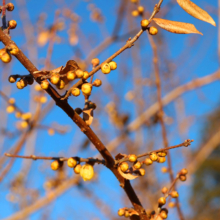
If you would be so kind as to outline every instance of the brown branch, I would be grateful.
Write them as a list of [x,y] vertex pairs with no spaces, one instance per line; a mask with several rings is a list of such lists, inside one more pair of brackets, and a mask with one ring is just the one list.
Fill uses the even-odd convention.
[[[150,155],[150,154],[155,153],[166,151],[172,149],[178,148],[184,146],[184,147],[188,147],[191,143],[192,142],[194,141],[192,140],[186,139],[188,140],[186,140],[182,143],[178,145],[173,146],[165,148],[160,148],[162,149],[155,150],[145,153],[137,155],[137,158],[139,158]],[[115,162],[117,163],[114,164],[118,164],[122,162],[130,160],[127,158],[129,157],[126,157],[122,159]]]
[[3,2],[2,5],[3,3],[2,8],[2,18],[3,30],[7,28],[6,17],[6,1],[5,0],[1,1]]
[[85,62],[88,64],[89,64],[94,57],[95,57],[102,51],[114,42],[121,41],[125,39],[128,39],[131,34],[133,35],[134,34],[138,32],[137,28],[135,28],[135,29],[127,33],[120,36],[112,36],[108,37],[95,48],[92,50],[90,52],[87,57]]
[[[30,122],[29,127],[23,134],[19,140],[13,148],[12,153],[15,154],[19,153],[19,152],[24,144],[26,140],[33,131],[35,129],[36,125],[36,121],[38,121],[42,120],[45,115],[42,115],[44,116],[40,118],[40,106],[42,105],[39,105],[34,116],[33,115],[33,120]],[[0,182],[2,181],[4,177],[5,177],[12,167],[14,162],[14,159],[11,159],[11,160],[1,173],[0,176]],[[1,159],[0,162],[0,164],[3,164],[3,159]],[[44,114],[46,111],[43,112],[43,113]]]
[[10,99],[5,93],[0,90],[0,96],[10,105],[12,105],[15,109],[21,113],[23,113],[23,110],[22,112],[16,104],[13,104],[9,103],[9,99]]
[[45,130],[52,129],[56,132],[62,134],[63,134],[67,133],[67,129],[62,129],[64,130],[54,127],[56,126],[50,126],[39,124],[38,125],[37,123],[36,128],[39,129]]
[[[139,38],[144,31],[142,29],[131,39],[129,38],[125,45],[112,55],[99,65],[90,72],[89,71],[89,76],[91,76],[97,72],[97,71],[101,69],[101,65],[104,63],[108,63],[113,60],[113,59],[119,55],[124,51],[129,48],[131,48],[134,44]],[[71,94],[72,89],[75,88],[79,87],[84,83],[82,79],[80,80],[70,88],[66,95],[62,98],[62,100],[67,99]],[[154,10],[151,15],[149,19],[149,25],[155,15],[159,12],[160,7],[163,1],[164,0],[160,0],[158,4],[156,4]]]
[[[25,159],[39,160],[37,159],[46,160],[53,160],[66,161],[70,158],[60,157],[53,157],[37,156],[33,155],[27,156],[14,155],[14,154],[5,153],[5,156],[9,157]],[[92,158],[88,158],[72,157],[74,158],[78,161],[81,162],[83,162],[90,163],[88,162],[101,164],[105,165],[105,160],[101,160],[97,158],[98,159]]]
[[191,175],[197,170],[210,154],[219,146],[220,142],[220,129],[214,133],[211,137],[198,151],[198,153],[193,156],[193,160],[189,161],[191,162],[188,161],[188,165],[189,164],[187,168],[188,169],[188,173]]
[[[174,89],[162,98],[162,102],[163,106],[168,104],[173,101],[179,97],[183,94],[187,92],[195,89],[209,84],[220,79],[220,71],[218,70],[212,74],[199,78],[193,80],[183,85],[181,85]],[[159,103],[158,101],[151,106],[144,112],[133,121],[127,127],[128,132],[131,132],[136,130],[144,123],[159,111]]]
[[[106,165],[114,174],[117,178],[121,185],[124,189],[134,208],[139,214],[141,219],[148,219],[144,210],[140,202],[129,181],[124,179],[117,170],[114,166],[114,160],[112,156],[103,144],[92,130],[86,124],[78,114],[76,114],[69,104],[68,104],[66,100],[61,100],[59,95],[54,88],[50,85],[46,92],[53,98],[56,103],[56,105],[60,107],[77,125],[81,130],[89,139],[95,146],[100,153],[106,161]],[[16,57],[27,70],[33,75],[33,72],[38,71],[37,69],[25,55],[20,50]],[[107,59],[105,62],[109,62],[117,56],[126,49],[132,46],[133,44],[139,37],[143,32],[141,29],[136,36],[132,39],[127,42],[124,47],[123,47],[117,52]],[[6,47],[11,43],[15,43],[4,34],[2,30],[0,30],[0,39]],[[161,4],[162,4],[163,0],[160,0],[158,4],[154,9],[151,18],[152,19],[154,15],[158,12]],[[101,67],[100,65],[90,72],[90,76],[97,72]],[[37,79],[38,83],[41,82]]]
[[[155,81],[157,89],[157,96],[159,107],[159,113],[158,115],[162,130],[162,135],[164,148],[167,148],[168,146],[168,142],[166,128],[164,121],[164,113],[162,99],[161,83],[159,66],[158,61],[157,47],[152,36],[148,35],[149,37],[150,44],[152,48],[153,52],[153,60],[155,76]],[[168,170],[169,172],[170,181],[173,182],[174,182],[174,178],[172,169],[171,158],[169,151],[167,153]],[[181,211],[178,198],[177,197],[176,204],[176,205],[178,213],[180,220],[184,220],[184,217],[182,211]]]
[[[140,215],[141,219],[148,219],[140,202],[129,181],[124,179],[119,173],[115,167],[114,169],[114,160],[112,156],[90,127],[88,127],[81,117],[77,114],[74,111],[71,107],[67,102],[66,100],[61,100],[59,95],[54,88],[50,85],[48,89],[46,91],[54,100],[57,106],[58,106],[70,117],[72,121],[76,123],[77,125],[81,130],[89,139],[94,145],[106,161],[106,165],[114,174],[120,183],[120,184],[124,189],[134,208]],[[15,56],[26,69],[33,75],[33,72],[38,71],[38,70],[28,58],[24,55],[22,51],[18,51],[20,52]],[[4,34],[2,30],[0,30],[0,39],[3,43],[6,47],[7,46],[12,43],[16,44],[11,40]],[[40,81],[37,82],[40,83]]]
[[80,177],[79,175],[70,179],[62,181],[57,187],[56,189],[52,190],[46,194],[46,196],[39,199],[37,201],[12,215],[4,219],[5,220],[17,220],[24,219],[37,210],[44,208],[47,204],[52,202],[53,201],[58,197],[62,195],[65,191],[73,186],[73,185],[78,183],[80,179]]
[[51,27],[50,36],[49,43],[47,52],[47,56],[45,60],[45,68],[46,70],[51,68],[50,67],[50,66],[52,54],[55,41],[55,39],[57,31],[57,27],[56,25],[58,22],[57,23],[58,19],[59,13],[55,13],[55,16],[52,28]]
[[[124,51],[129,48],[132,47],[134,42],[140,37],[143,32],[143,30],[140,30],[133,38],[128,40],[125,45],[121,48],[115,53],[112,55],[99,65],[90,72],[89,71],[89,76],[91,76],[97,72],[97,71],[101,69],[101,65],[104,63],[108,63],[113,60],[113,59],[119,55]],[[67,99],[70,95],[73,88],[76,88],[81,86],[84,82],[82,79],[80,80],[75,84],[71,87],[67,93],[61,100],[63,100]]]
[[[174,188],[176,183],[179,178],[179,174],[178,173],[175,179],[174,179],[169,188],[167,192],[164,196],[166,199],[169,195],[169,194],[172,189],[173,188]],[[159,205],[157,213],[155,217],[156,220],[161,210],[161,208]]]
[[[15,149],[13,153],[16,154],[20,151],[22,147],[25,142],[31,131],[32,130],[29,130],[25,132],[22,136],[18,143],[16,144]],[[0,183],[6,175],[10,170],[13,164],[15,159],[12,159],[7,165],[4,169],[0,174]]]

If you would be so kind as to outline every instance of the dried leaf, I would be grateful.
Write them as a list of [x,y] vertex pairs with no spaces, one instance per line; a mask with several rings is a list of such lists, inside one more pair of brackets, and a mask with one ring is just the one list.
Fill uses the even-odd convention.
[[120,153],[116,155],[115,158],[117,160],[119,160],[127,156],[126,154],[122,154]]
[[93,120],[93,109],[89,109],[87,110],[83,110],[83,119],[86,123],[87,125],[91,125]]
[[55,69],[51,70],[51,72],[56,73],[58,73],[62,70],[63,66],[61,66]]
[[214,26],[216,26],[216,24],[215,22],[209,14],[198,6],[189,0],[177,0],[177,2],[183,10],[184,10],[189,14],[194,17],[198,19],[209,23],[213,25]]
[[118,171],[122,177],[126,178],[124,179],[132,180],[137,178],[138,177],[140,176],[138,175],[134,175],[130,173],[123,173],[120,168],[121,167],[118,167]]
[[68,71],[74,71],[78,69],[79,67],[77,63],[73,60],[69,60],[66,64],[64,68],[63,66],[57,68],[50,71],[36,71],[32,73],[36,76],[34,77],[40,77],[44,75],[49,75],[51,73],[57,73],[61,75],[65,75]]
[[138,215],[139,217],[139,213],[136,211],[132,209],[129,210],[129,214],[130,216],[134,215]]
[[162,28],[170,32],[180,34],[187,34],[194,33],[203,35],[202,33],[197,30],[193,24],[180,22],[167,20],[159,18],[154,18],[155,23]]

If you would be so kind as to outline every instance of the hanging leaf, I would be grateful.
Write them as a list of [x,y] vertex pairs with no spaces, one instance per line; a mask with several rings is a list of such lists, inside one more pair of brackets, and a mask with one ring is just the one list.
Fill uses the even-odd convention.
[[189,14],[194,17],[198,19],[209,23],[213,25],[214,26],[216,26],[216,24],[215,22],[209,14],[198,6],[189,0],[177,0],[177,2],[183,10],[184,10]]
[[133,209],[129,209],[128,211],[130,216],[134,215],[138,215],[139,217],[139,213],[135,210]]
[[132,180],[137,178],[138,177],[140,176],[138,175],[134,175],[130,173],[123,173],[120,168],[121,167],[118,167],[118,171],[122,177],[126,178],[124,179]]
[[83,119],[86,123],[86,124],[90,126],[92,124],[93,118],[93,109],[89,109],[87,110],[83,110]]
[[37,71],[33,72],[34,76],[37,77],[42,77],[44,75],[48,75],[54,73],[58,73],[60,75],[64,75],[69,71],[74,71],[78,69],[79,69],[79,67],[77,63],[73,60],[69,60],[66,64],[66,66],[65,67],[61,66],[55,69],[48,71],[49,70],[45,71],[44,70],[40,71]]
[[119,153],[119,155],[118,153],[115,157],[116,160],[118,160],[122,159],[128,155],[124,154]]
[[155,23],[162,28],[170,32],[178,34],[187,34],[194,33],[203,35],[202,33],[197,30],[193,24],[180,22],[172,21],[159,18],[154,18]]

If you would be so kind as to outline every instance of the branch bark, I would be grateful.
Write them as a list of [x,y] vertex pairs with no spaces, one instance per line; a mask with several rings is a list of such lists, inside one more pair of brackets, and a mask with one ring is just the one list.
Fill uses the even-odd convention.
[[[106,161],[106,166],[111,170],[118,180],[126,193],[132,204],[135,210],[139,213],[140,219],[147,220],[148,220],[145,210],[142,206],[140,202],[129,181],[124,179],[119,173],[117,169],[114,167],[115,161],[111,154],[100,140],[92,130],[83,120],[72,108],[68,103],[67,100],[61,100],[60,96],[54,88],[50,85],[48,89],[46,90],[45,90],[51,97],[55,102],[57,106],[59,106],[71,119],[81,130],[89,139],[94,145]],[[18,54],[15,56],[20,62],[29,72],[29,73],[34,76],[33,72],[38,71],[38,70],[30,60],[25,56],[21,50],[20,50]],[[15,42],[14,42],[5,35],[1,29],[0,31],[0,40],[5,46],[9,46],[11,44],[15,44]],[[36,79],[37,82],[40,83],[40,81]]]

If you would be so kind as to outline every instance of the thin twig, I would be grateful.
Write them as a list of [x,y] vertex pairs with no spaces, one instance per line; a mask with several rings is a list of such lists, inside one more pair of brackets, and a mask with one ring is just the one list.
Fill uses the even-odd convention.
[[[132,39],[129,38],[125,45],[112,55],[99,65],[90,72],[89,71],[89,76],[91,76],[97,72],[97,71],[101,69],[101,65],[104,63],[108,63],[113,60],[113,59],[119,55],[124,51],[127,49],[132,47],[136,41],[137,41],[144,31],[144,30],[141,29]],[[79,87],[83,84],[83,80],[82,79],[80,80],[70,88],[66,95],[60,100],[64,100],[68,98],[71,94],[72,89],[75,88]],[[151,15],[149,19],[149,25],[155,15],[159,12],[160,7],[163,1],[164,0],[160,0],[158,4],[156,4],[154,10]]]
[[[159,113],[158,115],[162,130],[162,135],[164,148],[167,148],[168,146],[168,142],[166,128],[164,121],[164,114],[162,98],[162,93],[161,84],[160,73],[159,69],[158,60],[157,47],[154,41],[153,37],[148,35],[149,37],[150,44],[152,48],[153,52],[153,60],[155,76],[157,91],[157,97],[159,105]],[[173,182],[174,180],[174,178],[172,168],[171,159],[169,151],[167,153],[168,170],[169,172],[170,181]],[[178,213],[180,220],[184,220],[184,217],[182,211],[181,211],[178,199],[176,201],[176,205]]]
[[2,18],[3,30],[7,29],[6,16],[6,4],[5,0],[3,0],[2,3],[3,4],[2,7]]
[[[174,187],[176,183],[179,178],[179,174],[178,173],[175,179],[174,179],[169,188],[167,192],[164,196],[166,199],[169,195],[169,194]],[[154,219],[158,219],[157,218],[161,210],[161,207],[158,207],[157,214],[156,214]]]
[[[182,143],[178,145],[170,146],[172,147],[163,148],[156,150],[155,150],[145,153],[138,155],[137,154],[137,158],[139,158],[150,155],[153,153],[156,153],[166,151],[172,149],[173,149],[184,146],[184,147],[188,147],[191,143],[192,142],[194,141],[192,140],[186,139],[188,140],[186,140]],[[127,158],[129,157],[126,157],[122,159],[115,162],[117,163],[114,164],[118,164],[122,162],[130,160]]]
[[[91,128],[86,125],[86,124],[78,114],[75,114],[75,112],[67,102],[66,100],[61,100],[60,96],[54,88],[50,85],[46,92],[53,98],[56,103],[56,105],[60,107],[77,125],[81,130],[89,139],[100,153],[106,161],[106,165],[114,174],[117,178],[121,185],[125,191],[135,210],[139,213],[139,217],[144,220],[149,220],[137,196],[130,183],[130,181],[126,180],[122,177],[118,171],[114,166],[115,161],[110,153],[105,146],[101,141],[96,135]],[[38,71],[38,70],[24,54],[21,50],[18,55],[14,55],[26,69],[33,75],[33,72]],[[109,62],[126,49],[132,46],[133,44],[139,37],[143,33],[142,29],[133,39],[128,41],[124,47],[120,49],[117,53],[111,56],[107,61]],[[14,42],[5,35],[0,28],[0,39],[6,46]],[[102,66],[100,65],[91,71],[91,75],[98,71]],[[158,4],[158,10],[162,1],[160,0]],[[158,12],[157,7],[155,7],[156,12],[152,13],[155,14]],[[40,79],[36,81],[40,84]]]
[[[43,160],[55,160],[62,161],[66,161],[70,158],[60,157],[53,157],[37,156],[33,155],[27,156],[14,155],[14,154],[5,153],[5,156],[9,157],[25,159],[40,160],[38,159]],[[84,162],[89,163],[89,162],[101,164],[105,165],[105,160],[101,160],[97,158],[98,159],[92,158],[85,158],[75,157],[71,157],[74,158],[78,161],[80,162]]]
[[8,104],[12,106],[18,111],[21,113],[22,113],[24,112],[20,110],[18,106],[14,103],[13,104],[9,103],[10,98],[8,97],[7,96],[5,93],[0,90],[0,95]]

